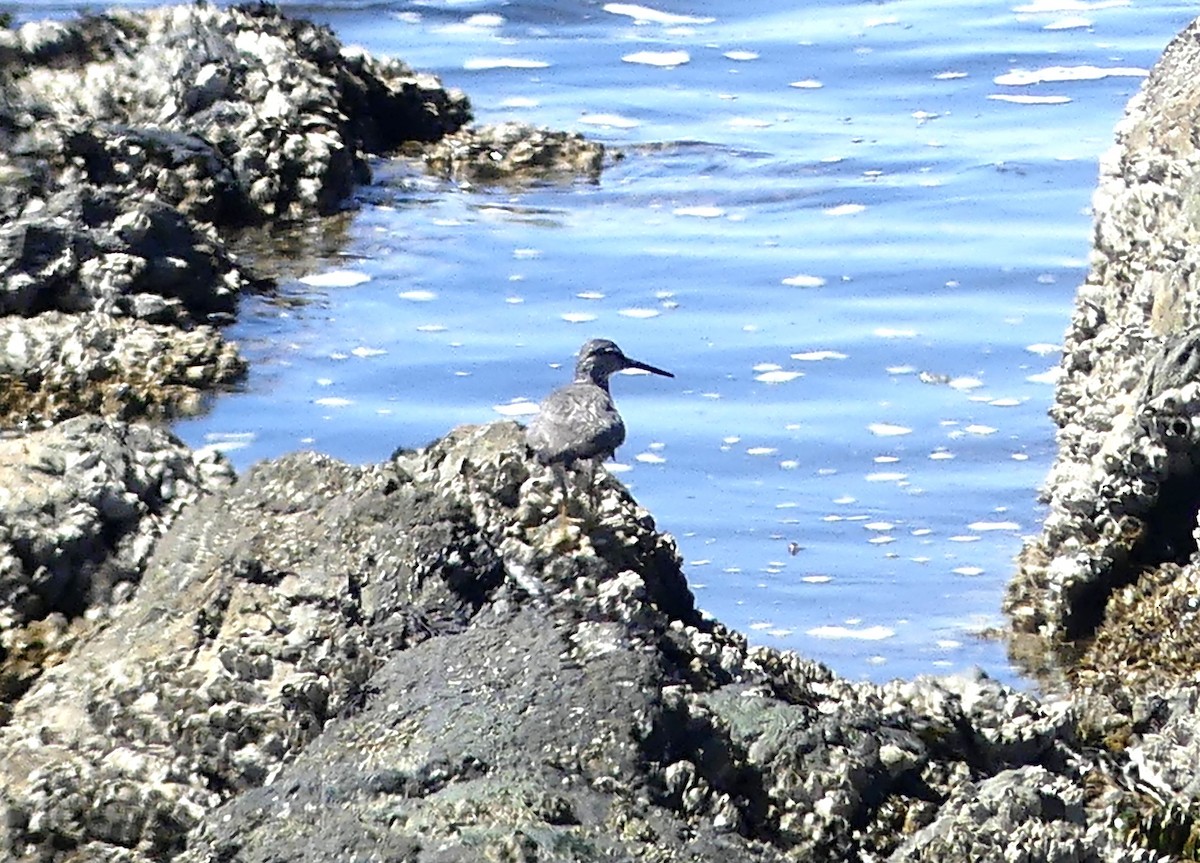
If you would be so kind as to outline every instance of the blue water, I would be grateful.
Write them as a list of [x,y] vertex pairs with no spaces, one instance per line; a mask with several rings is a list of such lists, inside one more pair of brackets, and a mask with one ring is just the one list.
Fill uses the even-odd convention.
[[[470,94],[480,123],[513,119],[581,131],[625,152],[600,181],[520,189],[460,188],[424,177],[410,165],[379,161],[339,255],[311,263],[306,276],[348,270],[360,284],[322,287],[288,279],[282,292],[309,302],[292,307],[248,297],[231,332],[255,366],[242,391],[216,399],[209,414],[176,425],[190,444],[220,444],[238,466],[307,446],[359,463],[383,459],[396,447],[422,445],[458,423],[490,421],[514,399],[535,399],[566,380],[573,352],[589,336],[613,337],[630,355],[674,371],[676,379],[620,377],[613,388],[629,429],[621,476],[679,545],[702,607],[762,643],[796,649],[849,676],[877,679],[980,667],[1016,683],[1002,644],[978,633],[1004,624],[998,606],[1022,537],[1040,530],[1036,495],[1054,454],[1051,371],[1088,254],[1097,161],[1141,76],[1195,12],[1190,3],[812,3],[784,10],[776,3],[655,3],[653,9],[710,21],[646,24],[599,3],[448,2],[291,7],[331,25],[344,41],[398,56]],[[1016,70],[1093,67],[1115,74],[1017,85],[995,80]],[[682,52],[688,61],[666,69],[622,59],[640,52]],[[30,5],[0,5],[28,18]],[[60,14],[70,6],[31,7]]]

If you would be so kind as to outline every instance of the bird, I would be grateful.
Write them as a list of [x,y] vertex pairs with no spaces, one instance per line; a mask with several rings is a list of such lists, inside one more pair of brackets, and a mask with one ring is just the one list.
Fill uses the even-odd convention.
[[593,339],[584,343],[579,352],[572,382],[554,391],[542,402],[538,413],[529,424],[525,432],[526,441],[540,463],[551,467],[562,488],[564,509],[566,496],[565,470],[573,468],[578,461],[589,465],[589,491],[594,479],[595,464],[613,456],[626,437],[625,425],[611,397],[608,380],[612,374],[627,369],[637,369],[673,379],[673,373],[627,357],[615,343],[607,339]]

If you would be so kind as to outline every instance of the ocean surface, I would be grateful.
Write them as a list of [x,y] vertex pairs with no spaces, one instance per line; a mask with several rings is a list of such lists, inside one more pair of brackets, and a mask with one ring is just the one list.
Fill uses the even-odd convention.
[[[385,459],[397,446],[422,446],[457,424],[526,417],[539,397],[568,380],[574,353],[588,337],[612,337],[629,355],[672,371],[676,379],[622,375],[612,385],[630,433],[614,467],[663,530],[675,536],[701,607],[757,642],[797,650],[851,677],[877,680],[979,668],[1025,686],[990,630],[1005,628],[998,608],[1023,537],[1039,531],[1038,489],[1054,455],[1054,430],[1046,415],[1074,291],[1086,273],[1098,155],[1112,145],[1114,125],[1165,45],[1198,11],[1190,2],[1047,0],[1028,2],[679,2],[441,2],[289,5],[375,53],[396,55],[469,94],[480,124],[514,120],[583,132],[620,152],[599,181],[517,188],[462,187],[425,176],[409,163],[380,160],[351,217],[328,234],[322,257],[300,258],[275,297],[247,297],[230,331],[254,366],[241,391],[214,399],[207,414],[175,425],[190,445],[219,445],[239,467],[298,448],[313,448],[359,464]],[[73,4],[0,4],[20,19],[72,13]]]

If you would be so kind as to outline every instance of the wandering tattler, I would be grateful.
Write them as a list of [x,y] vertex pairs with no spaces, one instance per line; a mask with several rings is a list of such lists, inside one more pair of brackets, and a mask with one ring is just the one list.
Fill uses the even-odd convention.
[[571,467],[580,460],[590,463],[589,479],[594,483],[594,464],[612,456],[625,439],[625,425],[613,402],[609,389],[609,378],[613,373],[626,369],[637,369],[668,377],[675,377],[672,373],[626,357],[615,343],[606,339],[594,339],[585,343],[579,351],[573,382],[554,391],[541,403],[540,410],[526,429],[526,439],[541,463],[551,466],[562,487],[565,508],[566,484],[562,469]]

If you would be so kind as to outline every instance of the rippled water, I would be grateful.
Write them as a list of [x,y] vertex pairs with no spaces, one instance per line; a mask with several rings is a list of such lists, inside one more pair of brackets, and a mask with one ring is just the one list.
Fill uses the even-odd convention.
[[850,676],[880,679],[978,666],[1012,680],[1002,644],[978,637],[981,628],[1002,626],[998,606],[1021,539],[1040,527],[1036,492],[1053,456],[1053,428],[1045,416],[1073,291],[1085,272],[1097,154],[1111,145],[1113,124],[1166,43],[1193,15],[1191,4],[1118,2],[815,3],[782,11],[777,3],[607,4],[444,1],[369,7],[295,7],[374,52],[395,54],[469,92],[481,123],[514,119],[586,132],[624,152],[599,183],[526,189],[461,189],[420,176],[411,166],[379,163],[340,252],[282,288],[305,305],[248,299],[232,332],[255,365],[243,392],[217,399],[209,414],[176,427],[190,444],[222,444],[238,465],[308,446],[360,463],[383,459],[396,447],[422,445],[458,423],[487,421],[567,380],[573,352],[589,336],[612,337],[632,356],[672,370],[677,378],[620,377],[613,388],[629,428],[621,475],[664,530],[676,535],[701,606],[760,642],[797,649]]

